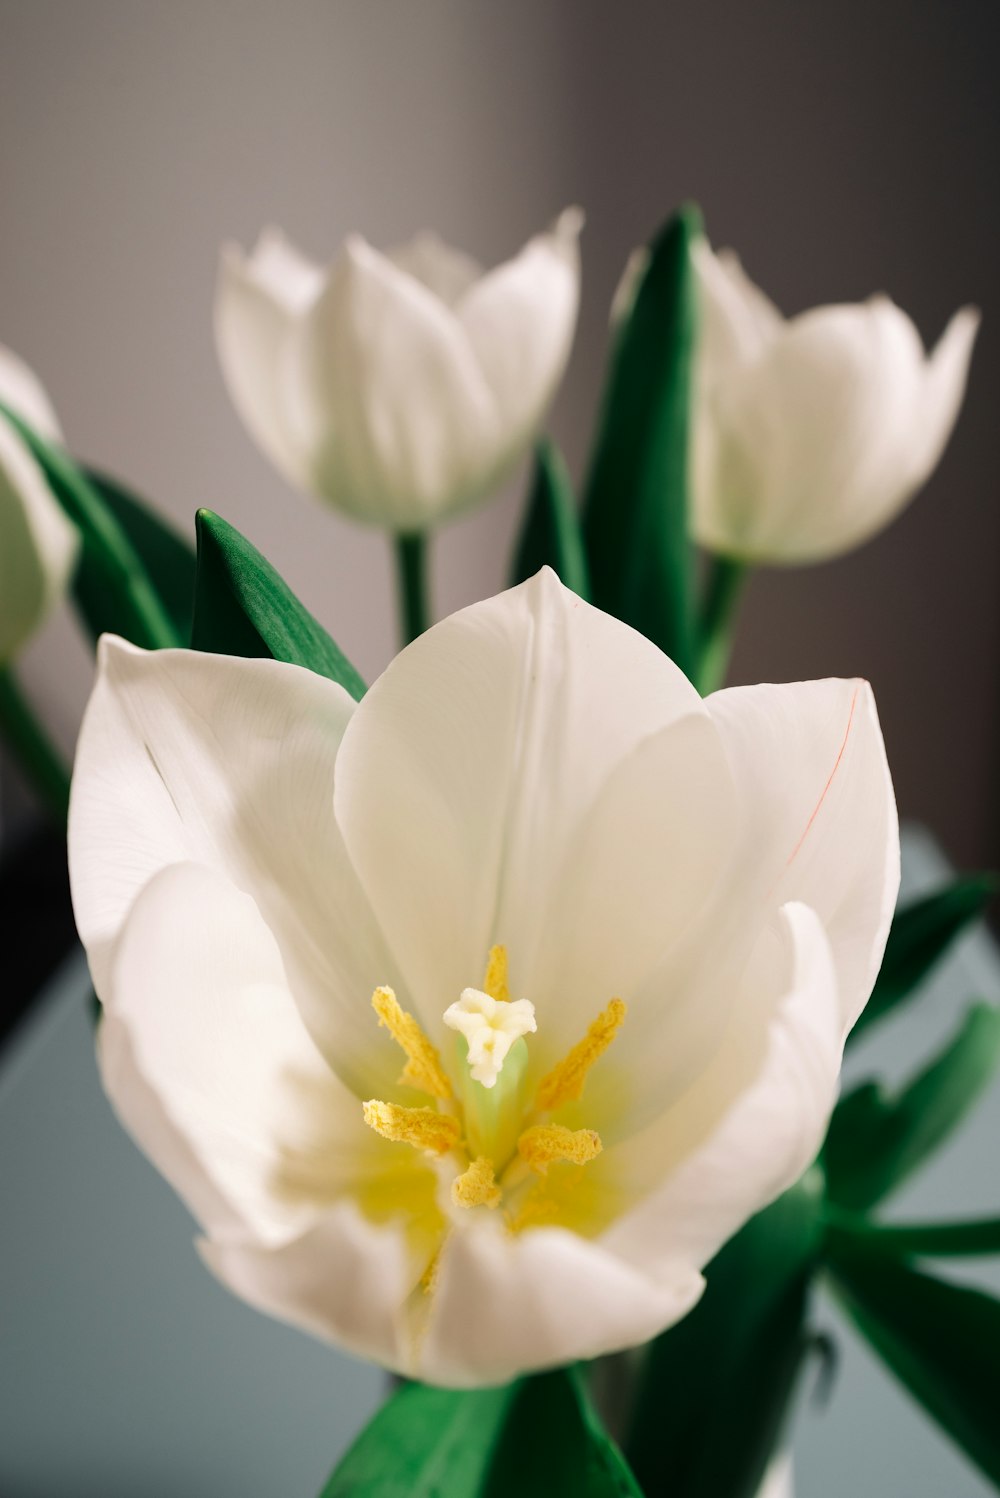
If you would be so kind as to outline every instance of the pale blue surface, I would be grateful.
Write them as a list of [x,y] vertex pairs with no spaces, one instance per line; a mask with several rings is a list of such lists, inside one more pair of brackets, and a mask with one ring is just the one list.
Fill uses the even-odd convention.
[[[0,1496],[12,1498],[315,1498],[333,1462],[383,1396],[383,1375],[245,1308],[212,1280],[192,1248],[193,1225],[181,1205],[118,1127],[97,1082],[82,960],[75,958],[3,1059],[0,1084]],[[795,1436],[797,1498],[977,1498],[992,1491],[886,1375],[828,1304],[820,1315],[841,1344],[841,1364],[831,1405],[820,1417],[806,1405]],[[989,938],[981,930],[967,936],[904,1018],[878,1027],[850,1061],[854,1076],[872,1068],[901,1079],[955,1026],[969,996],[1000,1000],[1000,962]],[[893,1204],[894,1217],[978,1215],[999,1207],[1000,1089],[994,1089],[964,1130]],[[939,883],[947,871],[934,847],[918,836],[907,841],[908,884],[912,893]],[[978,1262],[964,1268],[968,1278],[1000,1287],[998,1267]]]

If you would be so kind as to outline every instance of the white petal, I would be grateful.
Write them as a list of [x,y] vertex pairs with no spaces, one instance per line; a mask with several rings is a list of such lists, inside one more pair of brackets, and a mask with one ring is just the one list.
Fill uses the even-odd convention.
[[0,664],[10,661],[35,631],[39,629],[66,589],[78,553],[79,537],[51,492],[37,462],[8,422],[0,418]]
[[[980,322],[978,310],[967,307],[955,313],[925,364],[923,398],[923,416],[917,427],[911,459],[910,482],[913,490],[923,484],[937,464],[954,427],[964,397],[972,351]],[[908,490],[900,502],[905,503],[910,496]]]
[[359,519],[401,530],[416,530],[438,521],[446,511],[478,495],[491,479],[503,442],[498,406],[455,314],[432,292],[356,236],[350,240],[308,318],[289,366],[302,445],[310,454],[312,488]]
[[546,570],[519,588],[462,611],[429,631],[400,655],[363,699],[346,733],[338,761],[336,812],[352,860],[426,1023],[445,1037],[440,1016],[467,986],[479,984],[492,943],[507,944],[513,997],[532,999],[533,964],[555,886],[573,839],[610,773],[644,737],[704,709],[693,688],[670,661],[637,633],[584,603]]
[[539,1228],[514,1236],[494,1221],[485,1221],[472,1230],[455,1233],[446,1246],[434,1286],[429,1326],[418,1347],[418,1360],[411,1372],[425,1381],[456,1387],[505,1382],[519,1373],[601,1355],[648,1340],[690,1310],[704,1288],[701,1275],[684,1269],[646,1274],[574,1234],[555,1228]]
[[936,460],[958,411],[973,327],[966,318],[947,343],[937,377],[931,381],[920,340],[910,320],[885,297],[877,297],[862,305],[819,308],[793,319],[757,360],[719,369],[717,380],[701,382],[695,441],[694,530],[703,545],[753,560],[787,564],[821,560],[853,547],[886,525],[907,501]]
[[304,485],[308,471],[307,455],[297,446],[295,412],[288,407],[293,395],[283,374],[292,330],[322,288],[322,272],[303,257],[276,231],[267,231],[248,258],[236,245],[226,245],[221,253],[214,311],[216,343],[224,379],[235,408],[252,436],[288,480],[298,486]]
[[699,320],[698,370],[700,379],[711,384],[726,373],[733,364],[747,362],[759,357],[778,337],[785,325],[784,319],[771,301],[746,275],[737,256],[730,250],[714,254],[705,238],[698,238],[692,246],[691,253],[699,290]]
[[54,410],[47,394],[38,378],[25,362],[9,348],[0,344],[0,402],[22,418],[37,434],[48,440],[62,444],[63,436]]
[[341,1202],[320,1223],[294,1242],[276,1249],[228,1241],[204,1241],[198,1245],[206,1263],[224,1284],[249,1304],[358,1355],[403,1372],[408,1364],[407,1327],[404,1305],[414,1285],[412,1256],[402,1232],[397,1226],[372,1224],[351,1202]]
[[425,230],[406,243],[389,252],[388,259],[400,270],[413,277],[450,307],[454,307],[460,298],[483,274],[481,266],[470,256],[445,244],[437,234]]
[[252,899],[218,874],[193,864],[174,864],[153,877],[132,906],[113,954],[99,1039],[104,1084],[126,1126],[210,1232],[243,1230],[262,1242],[284,1242],[314,1224],[358,1173],[370,1139],[356,1098],[339,1083],[311,1041],[290,995],[278,947]]
[[836,1095],[843,1044],[835,969],[821,922],[805,905],[784,906],[779,929],[763,938],[745,982],[728,1036],[708,1071],[648,1133],[617,1149],[615,1167],[620,1179],[633,1171],[636,1186],[656,1171],[664,1178],[633,1210],[623,1215],[600,1240],[605,1249],[650,1273],[669,1265],[701,1268],[743,1223],[795,1182],[812,1162],[823,1140]]
[[572,208],[562,214],[551,231],[532,240],[515,258],[487,274],[463,295],[456,310],[499,409],[506,445],[519,452],[530,435],[538,429],[563,375],[572,343],[578,308],[580,272],[578,237],[583,222],[580,211]]
[[81,732],[74,776],[70,823],[70,866],[77,923],[99,995],[106,990],[109,952],[137,895],[154,874],[176,862],[194,861],[216,871],[253,896],[279,947],[291,990],[314,1037],[338,1075],[363,1097],[383,1096],[399,1074],[399,1053],[374,1021],[368,1003],[374,986],[388,982],[407,998],[352,871],[333,817],[334,766],[341,735],[355,705],[343,689],[309,671],[269,660],[239,660],[184,651],[146,653],[106,636],[100,652],[98,677]]
[[635,1130],[638,1116],[662,1112],[669,1094],[722,1024],[730,998],[723,985],[698,989],[688,976],[693,951],[703,963],[715,961],[721,935],[714,906],[716,890],[728,877],[735,827],[735,792],[723,747],[708,713],[695,711],[637,745],[613,770],[570,845],[548,896],[532,891],[540,915],[538,953],[532,972],[531,995],[538,1007],[539,1033],[531,1048],[534,1070],[547,1070],[577,1041],[614,995],[625,1000],[628,1014],[610,1057],[590,1076],[577,1125],[597,1128],[606,1139]]
[[789,900],[800,900],[817,910],[828,936],[837,969],[845,1035],[867,1001],[880,965],[899,885],[899,840],[896,807],[873,695],[867,682],[829,680],[808,683],[728,689],[708,698],[708,708],[722,736],[745,814],[742,857],[748,899],[762,898],[773,909]]
[[792,1462],[790,1452],[781,1452],[773,1459],[769,1466],[758,1494],[758,1498],[794,1498]]

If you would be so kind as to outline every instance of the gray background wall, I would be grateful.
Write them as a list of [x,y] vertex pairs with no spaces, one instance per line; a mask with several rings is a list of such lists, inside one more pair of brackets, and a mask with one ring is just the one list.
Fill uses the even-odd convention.
[[[998,118],[994,8],[986,4],[851,0],[834,8],[798,3],[611,4],[609,0],[292,0],[266,5],[250,0],[0,0],[0,335],[44,375],[74,449],[124,476],[186,524],[201,503],[220,510],[260,545],[369,676],[391,652],[391,575],[383,541],[295,498],[257,455],[228,405],[214,357],[209,318],[218,243],[275,220],[316,255],[328,254],[351,228],[387,245],[427,223],[488,261],[503,257],[570,200],[586,206],[584,308],[573,362],[553,425],[579,474],[598,392],[609,300],[627,252],[684,196],[700,199],[714,240],[737,245],[751,271],[787,311],[888,289],[932,340],[960,302],[978,301],[985,314],[968,403],[939,474],[899,524],[849,560],[803,572],[761,574],[750,593],[735,680],[864,673],[874,680],[902,809],[934,824],[952,856],[965,865],[1000,861],[997,795],[1000,509],[998,502]],[[449,609],[501,586],[517,511],[515,492],[443,534],[436,559],[439,607]],[[31,690],[69,745],[90,678],[86,655],[64,619],[32,647],[24,664]]]

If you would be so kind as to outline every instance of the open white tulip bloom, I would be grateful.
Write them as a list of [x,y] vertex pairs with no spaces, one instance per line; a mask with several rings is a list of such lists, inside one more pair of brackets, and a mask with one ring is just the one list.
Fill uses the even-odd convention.
[[200,1220],[207,1264],[248,1302],[398,1370],[444,1385],[474,1385],[636,1344],[680,1318],[701,1294],[703,1265],[746,1218],[795,1181],[816,1155],[835,1098],[844,1038],[872,990],[898,888],[898,833],[893,795],[870,688],[857,680],[731,689],[703,701],[673,663],[636,632],[579,600],[545,570],[525,585],[450,617],[406,648],[357,706],[336,684],[290,665],[171,651],[147,653],[108,638],[80,739],[71,808],[70,862],[77,921],[104,1010],[99,1045],[104,1083],[124,1123]]
[[693,249],[700,306],[692,471],[692,526],[697,540],[707,548],[751,563],[792,564],[822,561],[862,544],[894,519],[935,468],[954,426],[963,396],[979,315],[970,307],[957,312],[929,357],[911,320],[884,295],[861,304],[822,306],[787,320],[747,277],[732,252],[715,255],[703,239]]
[[[42,625],[64,593],[77,556],[79,536],[52,493],[38,463],[8,420],[0,416],[0,666],[10,661]],[[8,349],[0,345],[0,402],[50,440],[63,441],[55,415],[41,384],[23,361]]]
[[580,212],[572,208],[508,262],[485,274],[474,261],[427,233],[387,256],[354,235],[325,270],[304,257],[276,230],[266,231],[249,257],[231,244],[222,253],[215,312],[217,347],[231,398],[252,436],[288,481],[358,519],[400,532],[420,532],[483,497],[500,482],[530,446],[560,382],[571,347],[578,305]]

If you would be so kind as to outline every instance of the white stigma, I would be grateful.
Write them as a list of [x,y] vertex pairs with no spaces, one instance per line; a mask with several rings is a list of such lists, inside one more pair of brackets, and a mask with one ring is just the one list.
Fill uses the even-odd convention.
[[480,990],[465,988],[457,1002],[448,1007],[443,1016],[445,1024],[462,1034],[468,1043],[468,1060],[472,1078],[487,1088],[494,1087],[508,1053],[517,1039],[537,1029],[533,1003],[523,999],[512,1002],[498,1001]]

